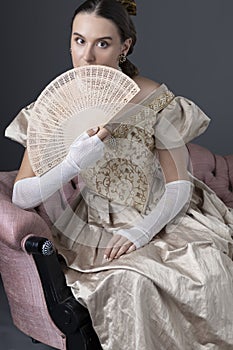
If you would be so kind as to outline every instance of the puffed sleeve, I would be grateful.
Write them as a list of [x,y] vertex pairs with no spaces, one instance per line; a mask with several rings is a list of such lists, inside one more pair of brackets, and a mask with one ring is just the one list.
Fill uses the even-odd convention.
[[5,136],[13,140],[18,142],[24,146],[25,148],[26,146],[27,137],[28,119],[30,116],[32,108],[33,108],[34,102],[22,109],[8,126],[5,130]]
[[155,137],[156,149],[167,149],[176,148],[181,146],[189,142],[193,139],[202,134],[207,128],[209,124],[210,120],[202,110],[193,102],[186,98],[178,96],[173,98],[166,106],[166,107],[159,111],[157,115],[156,122],[154,125]]

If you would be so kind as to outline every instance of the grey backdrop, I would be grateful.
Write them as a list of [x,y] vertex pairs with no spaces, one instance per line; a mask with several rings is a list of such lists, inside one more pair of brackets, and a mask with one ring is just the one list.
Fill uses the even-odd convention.
[[[138,42],[132,58],[140,68],[142,74],[158,81],[166,83],[176,94],[185,96],[193,100],[211,117],[212,121],[208,131],[194,141],[203,145],[220,154],[226,154],[233,153],[232,129],[233,123],[232,112],[233,44],[233,23],[232,19],[233,7],[233,2],[229,0],[145,0],[138,3],[138,15],[135,19],[138,35]],[[76,0],[48,0],[32,1],[28,0],[14,1],[10,0],[1,4],[1,108],[1,147],[0,170],[10,170],[18,168],[23,150],[21,146],[3,136],[5,128],[10,122],[20,109],[35,99],[44,87],[59,74],[71,68],[69,49],[70,21],[74,10],[81,2]]]

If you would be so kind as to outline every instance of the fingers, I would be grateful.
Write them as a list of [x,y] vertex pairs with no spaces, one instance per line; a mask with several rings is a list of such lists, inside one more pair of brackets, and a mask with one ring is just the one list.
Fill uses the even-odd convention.
[[105,128],[101,127],[96,127],[91,129],[90,129],[85,133],[83,134],[87,134],[90,138],[91,137],[95,135],[97,135],[102,142],[106,137],[110,136],[110,132]]
[[110,135],[110,133],[107,129],[103,128],[99,128],[101,129],[97,132],[97,136],[103,141],[106,137]]
[[119,257],[127,252],[129,253],[130,252],[136,249],[135,245],[130,241],[126,238],[120,235],[114,235],[111,240],[110,240],[106,249],[105,248],[104,258],[109,261],[111,261],[114,259],[119,258]]
[[122,246],[120,248],[114,258],[118,259],[116,258],[118,258],[122,255],[127,253],[127,252],[129,253],[135,250],[136,248],[134,244],[132,242],[128,241],[128,243],[126,243]]
[[93,136],[99,132],[100,128],[98,127],[94,127],[96,128],[89,129],[87,132],[87,133],[89,137]]
[[135,250],[136,250],[136,246],[133,244],[132,244],[125,253],[126,254],[130,253]]
[[[110,256],[113,256],[115,252],[116,254],[119,249],[120,248],[119,244],[119,241],[121,237],[118,235],[113,235],[113,236],[110,240],[108,244],[106,250],[105,248],[104,257],[107,260],[111,259],[110,258]],[[118,246],[118,250],[117,249]]]

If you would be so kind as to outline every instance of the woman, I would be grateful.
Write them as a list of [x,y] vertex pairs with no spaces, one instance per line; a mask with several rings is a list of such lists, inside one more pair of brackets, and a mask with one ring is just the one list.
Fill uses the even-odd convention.
[[[203,132],[208,127],[209,119],[193,102],[181,97],[175,97],[166,87],[139,75],[137,69],[126,57],[132,52],[136,41],[136,33],[129,14],[134,14],[136,6],[133,1],[99,0],[88,0],[77,9],[73,17],[71,39],[71,54],[74,68],[86,65],[104,65],[120,69],[138,84],[140,91],[132,101],[132,114],[120,123],[109,124],[95,130],[90,130],[77,138],[71,146],[67,156],[61,163],[39,178],[34,175],[26,150],[14,187],[13,202],[23,208],[35,207],[44,201],[48,204],[50,198],[63,185],[79,174],[80,192],[71,205],[66,207],[54,223],[52,229],[57,248],[67,262],[66,277],[75,297],[88,308],[103,349],[147,349],[181,349],[231,349],[233,345],[232,327],[233,323],[233,307],[231,301],[233,287],[232,250],[232,233],[233,215],[209,188],[192,176],[189,170],[185,144]],[[6,135],[21,142],[27,140],[26,127],[22,135],[16,135],[15,130],[30,120],[30,107],[20,114],[7,129]]]

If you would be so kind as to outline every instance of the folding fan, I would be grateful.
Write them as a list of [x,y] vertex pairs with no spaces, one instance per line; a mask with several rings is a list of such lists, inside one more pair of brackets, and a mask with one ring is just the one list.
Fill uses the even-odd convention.
[[97,65],[91,65],[72,69],[62,74],[52,81],[42,92],[36,101],[29,120],[27,145],[29,157],[33,170],[36,175],[41,175],[62,161],[67,154],[71,143],[80,135],[85,131],[98,126],[102,126],[109,122],[140,90],[137,84],[130,78],[119,70],[107,66]]

